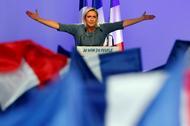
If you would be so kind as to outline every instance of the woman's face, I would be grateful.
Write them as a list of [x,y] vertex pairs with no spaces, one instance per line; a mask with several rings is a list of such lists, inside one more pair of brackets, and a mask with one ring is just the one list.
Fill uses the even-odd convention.
[[95,11],[91,11],[87,12],[87,13],[85,17],[86,26],[89,27],[96,27],[98,19],[97,15]]

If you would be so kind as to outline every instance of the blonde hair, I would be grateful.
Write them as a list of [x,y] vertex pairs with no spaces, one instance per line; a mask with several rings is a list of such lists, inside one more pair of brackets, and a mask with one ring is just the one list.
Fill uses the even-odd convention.
[[[93,11],[96,13],[97,17],[97,20],[98,18],[99,20],[98,16],[98,12],[95,8],[91,7],[88,7],[83,14],[83,22],[86,28],[86,23],[85,19],[88,12]],[[100,27],[99,26],[98,19],[97,21],[96,27]]]

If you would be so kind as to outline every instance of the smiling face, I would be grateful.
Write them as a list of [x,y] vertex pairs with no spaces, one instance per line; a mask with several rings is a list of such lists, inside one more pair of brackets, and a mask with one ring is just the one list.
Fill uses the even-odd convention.
[[86,22],[86,27],[89,28],[95,28],[97,25],[98,19],[98,15],[96,11],[92,10],[91,10],[87,12],[84,18],[85,24]]

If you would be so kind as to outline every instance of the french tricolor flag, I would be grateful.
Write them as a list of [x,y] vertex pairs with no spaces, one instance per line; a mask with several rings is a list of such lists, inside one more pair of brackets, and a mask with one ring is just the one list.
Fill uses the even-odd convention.
[[[169,68],[169,66],[164,69],[147,72],[122,73],[109,76],[104,84],[98,84],[93,83],[92,77],[87,79],[85,77],[85,84],[89,93],[87,98],[90,102],[92,106],[93,119],[96,120],[96,126],[153,126],[151,125],[158,126],[164,125],[169,126],[188,126],[189,124],[188,119],[189,121],[189,94],[188,96],[189,90],[186,86],[189,86],[189,71],[184,64],[183,60],[178,59],[176,56],[176,61]],[[86,71],[84,68],[85,65],[81,65],[76,68],[81,68],[80,72],[81,71]],[[75,59],[78,65],[82,63],[79,59]],[[184,72],[188,73],[184,77]],[[84,76],[91,75],[89,74],[85,74]],[[91,122],[92,126],[95,122]],[[184,84],[184,78],[186,81]],[[89,113],[87,112],[87,118]],[[130,60],[127,61],[130,62]]]
[[53,79],[58,77],[65,69],[67,65],[68,61],[68,57],[63,55],[57,54],[48,49],[41,46],[30,40],[22,40],[18,41],[2,43],[0,45],[0,106],[2,110],[4,110],[8,107],[14,102],[23,94],[30,89],[39,85],[43,86],[43,85],[47,84],[47,82],[52,80]]
[[[93,7],[97,9],[99,15],[98,20],[100,24],[103,23],[105,23],[105,20],[103,8],[103,4],[102,0],[92,0],[92,7]],[[112,38],[110,38],[109,34],[108,37],[107,36],[104,42],[103,46],[107,46],[110,45],[109,42],[112,42]]]
[[87,0],[81,0],[79,2],[79,6],[80,16],[80,20],[83,24],[83,15],[88,5],[88,4]]
[[[120,10],[120,4],[119,0],[111,0],[110,3],[110,20],[108,21],[113,22],[121,21]],[[124,49],[124,45],[122,31],[120,30],[118,30],[114,32],[113,31],[112,35],[114,39],[114,45],[118,46],[121,50],[122,52]]]
[[[189,126],[189,89],[190,79],[189,61],[184,62],[177,59],[185,55],[174,55],[175,63],[169,66],[165,67],[165,69],[146,72],[122,73],[109,76],[106,82],[102,84],[97,81],[83,60],[83,58],[75,51],[72,55],[69,70],[57,80],[46,86],[41,90],[38,88],[34,88],[26,93],[4,112],[0,111],[0,125],[5,126],[12,126],[16,125],[23,126],[39,126],[43,125],[48,126],[59,126],[63,125],[72,126],[153,126]],[[128,63],[134,60],[129,58]],[[173,52],[171,54],[177,54],[179,53]],[[128,53],[129,55],[133,53]]]
[[104,15],[103,8],[102,0],[93,0],[92,3],[92,7],[96,8],[98,12],[99,16],[98,19],[99,17],[99,23],[104,23],[105,21]]

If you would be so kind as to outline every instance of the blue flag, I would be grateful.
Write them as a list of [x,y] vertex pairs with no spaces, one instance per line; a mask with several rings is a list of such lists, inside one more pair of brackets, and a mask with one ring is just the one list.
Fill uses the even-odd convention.
[[[135,54],[130,56],[122,53],[122,59],[120,53],[111,55],[112,56],[112,60],[108,58],[110,56],[100,56],[105,58],[104,61],[113,61],[109,67],[114,70],[113,65],[117,67],[120,70],[118,66],[121,66],[120,61],[126,66],[126,71],[121,71],[122,75],[117,71],[113,74],[108,72],[106,84],[102,84],[97,80],[80,55],[75,50],[72,55],[69,71],[56,81],[52,82],[45,87],[41,88],[33,88],[21,97],[9,108],[5,112],[0,112],[0,125],[5,126],[19,125],[20,126],[39,126],[43,125],[50,126],[57,126],[61,125],[74,126],[128,126],[134,125],[141,126],[163,125],[172,126],[176,126],[180,125],[180,109],[181,93],[183,86],[182,81],[184,69],[184,65],[182,64],[174,65],[173,69],[169,70],[166,77],[162,72],[158,74],[153,72],[142,73],[138,71],[141,65],[134,63],[132,64],[137,53],[133,53]],[[136,73],[128,73],[128,71],[132,71],[136,69]],[[126,65],[126,59],[128,59],[128,65]],[[130,50],[132,54],[134,50]],[[116,61],[113,62],[114,57]],[[115,63],[119,60],[118,64]],[[124,57],[128,56],[128,58]]]
[[[69,71],[56,81],[53,82],[42,88],[34,88],[30,90],[21,97],[11,106],[5,111],[0,113],[0,126],[11,126],[15,125],[24,126],[39,126],[43,125],[48,126],[57,126],[61,125],[74,126],[97,126],[97,125],[101,126],[102,122],[99,118],[97,113],[91,106],[91,102],[87,100],[89,96],[85,85],[86,81],[82,72],[79,68],[77,59],[72,58],[70,67]],[[98,117],[94,118],[96,114]]]
[[79,10],[83,9],[84,7],[88,6],[87,0],[80,0],[79,3]]
[[[143,68],[141,58],[141,52],[140,48],[132,48],[134,49],[130,49],[123,51],[125,52],[116,52],[98,55],[94,55],[89,57],[82,57],[77,53],[75,58],[82,62],[79,63],[81,67],[85,66],[83,72],[87,74],[84,75],[92,77],[91,74],[95,74],[94,75],[98,80],[103,81],[101,80],[106,80],[107,76],[113,75],[116,74],[132,72],[138,72],[142,71]],[[60,46],[58,48],[58,52],[61,54],[70,56],[72,54],[65,50]],[[92,73],[87,73],[90,71]]]
[[135,48],[133,49],[129,49],[123,52],[119,52],[113,53],[102,55],[99,56],[100,60],[100,64],[102,73],[102,75],[104,79],[104,81],[107,77],[108,76],[116,74],[126,73],[133,72],[138,72],[142,71],[141,53],[140,49],[139,48]]
[[103,0],[92,0],[92,7],[93,7],[97,9],[98,9],[102,8],[102,4],[103,6],[102,1]]
[[88,1],[86,0],[80,0],[79,2],[79,6],[80,18],[80,22],[84,23],[83,22],[83,15],[85,11],[88,6]]
[[71,52],[70,52],[66,50],[60,45],[58,45],[57,49],[57,53],[64,55],[70,58],[71,56]]
[[185,65],[182,59],[180,60],[182,61],[178,60],[175,65],[173,65],[172,69],[169,69],[169,76],[162,88],[158,94],[149,106],[148,108],[143,115],[141,120],[139,122],[139,126],[152,126],[150,125],[154,124],[154,126],[159,126],[163,125],[172,126],[179,126],[187,120],[182,120],[184,119],[182,113],[183,109],[184,110],[188,108],[183,108],[188,105],[183,106],[182,99],[182,94],[184,91],[185,86],[184,85],[184,79]]
[[189,48],[190,46],[190,41],[180,40],[176,40],[171,51],[167,60],[166,64],[163,65],[153,69],[150,71],[155,70],[168,68],[174,64],[176,64],[174,63],[180,59],[185,56],[185,54]]

